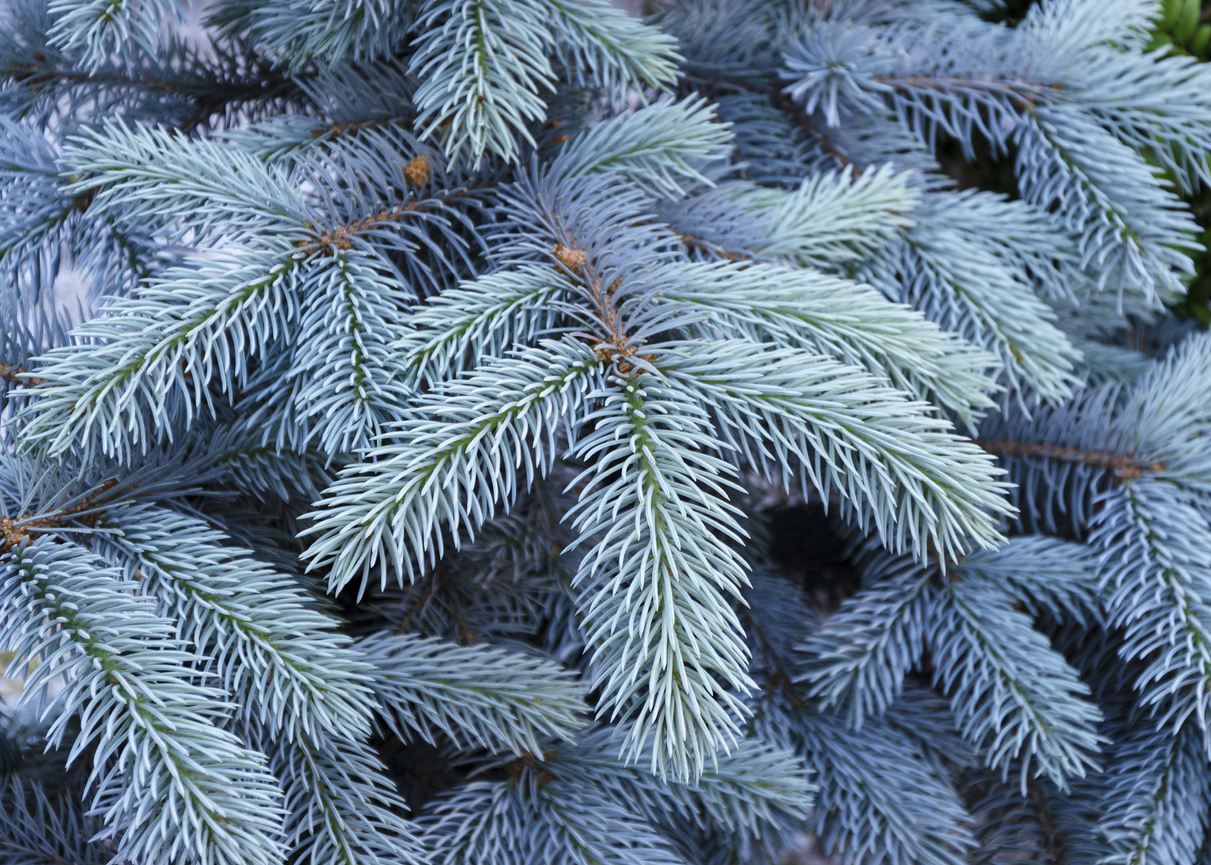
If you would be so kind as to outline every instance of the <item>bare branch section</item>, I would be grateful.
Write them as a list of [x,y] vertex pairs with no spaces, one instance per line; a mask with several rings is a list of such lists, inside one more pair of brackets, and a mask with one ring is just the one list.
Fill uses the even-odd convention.
[[1105,451],[1088,450],[1051,444],[1021,442],[1009,440],[990,441],[976,440],[988,453],[1081,463],[1092,468],[1109,469],[1120,479],[1134,479],[1142,476],[1145,471],[1160,472],[1166,471],[1167,467],[1164,462],[1143,463],[1138,461],[1134,454],[1123,454]]

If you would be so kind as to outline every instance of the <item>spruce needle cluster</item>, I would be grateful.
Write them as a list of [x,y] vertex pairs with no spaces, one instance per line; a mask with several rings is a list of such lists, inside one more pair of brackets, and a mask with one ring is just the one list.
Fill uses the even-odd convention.
[[1154,35],[1197,4],[1136,0],[1037,0],[1019,17],[997,0],[667,0],[641,20],[601,0],[219,0],[200,11],[172,0],[8,0],[0,10],[0,646],[21,696],[0,713],[0,865],[776,865],[809,842],[842,865],[1201,865],[1211,856],[1211,335],[1177,314],[1203,248],[1188,202],[1211,186],[1211,71]]

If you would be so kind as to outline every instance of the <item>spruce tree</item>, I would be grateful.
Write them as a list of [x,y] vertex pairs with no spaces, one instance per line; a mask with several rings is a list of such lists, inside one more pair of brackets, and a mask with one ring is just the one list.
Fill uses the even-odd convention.
[[1177,314],[1203,248],[1188,202],[1211,189],[1211,72],[1155,34],[1179,19],[1170,0],[1036,0],[1019,15],[996,0],[676,0],[644,22],[598,0],[222,0],[204,10],[205,44],[179,35],[189,9],[172,0],[6,0],[0,37],[0,640],[24,688],[0,717],[0,863],[175,865],[773,865],[805,836],[842,864],[1211,863],[1211,335]]

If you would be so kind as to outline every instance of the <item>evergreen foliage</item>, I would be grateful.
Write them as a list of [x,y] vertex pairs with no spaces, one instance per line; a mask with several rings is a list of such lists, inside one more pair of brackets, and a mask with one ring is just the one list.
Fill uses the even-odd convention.
[[995,0],[676,0],[642,22],[599,0],[222,0],[206,10],[207,46],[183,42],[170,22],[195,13],[169,0],[8,0],[0,37],[0,640],[24,691],[0,716],[0,863],[435,865],[777,863],[806,836],[845,865],[1044,862],[1186,865],[1208,861],[1211,782],[1211,336],[1176,315],[1202,249],[1189,202],[1211,189],[1211,72],[1155,35],[1172,31],[1196,54],[1203,32],[1185,4],[1150,0],[1038,0],[1018,16]]

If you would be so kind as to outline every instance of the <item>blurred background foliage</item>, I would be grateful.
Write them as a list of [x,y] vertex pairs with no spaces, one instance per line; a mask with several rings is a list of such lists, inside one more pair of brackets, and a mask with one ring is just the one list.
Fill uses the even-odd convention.
[[[1208,62],[1211,58],[1211,0],[1163,0],[1163,15],[1155,32],[1151,48],[1167,48],[1171,54],[1192,56],[1199,62]],[[1201,241],[1205,248],[1202,253],[1193,255],[1197,268],[1197,273],[1190,285],[1186,301],[1180,312],[1196,319],[1205,326],[1211,323],[1211,228],[1211,193],[1203,188],[1189,198],[1194,215],[1203,230]]]
[[[1150,49],[1166,49],[1172,55],[1189,56],[1202,63],[1211,61],[1211,0],[1161,0],[1162,15],[1156,26]],[[1204,252],[1189,251],[1198,270],[1190,282],[1186,300],[1175,310],[1184,317],[1196,319],[1203,326],[1211,325],[1211,190],[1202,187],[1191,194],[1183,194],[1202,230],[1200,240],[1204,247]],[[965,160],[955,144],[952,153],[943,154],[943,168],[963,187],[990,189],[1015,197],[1017,189],[1011,160],[992,160],[987,153],[978,153],[975,161]],[[1013,27],[1022,19],[1035,0],[1007,0],[985,16],[988,20],[1001,21]]]

